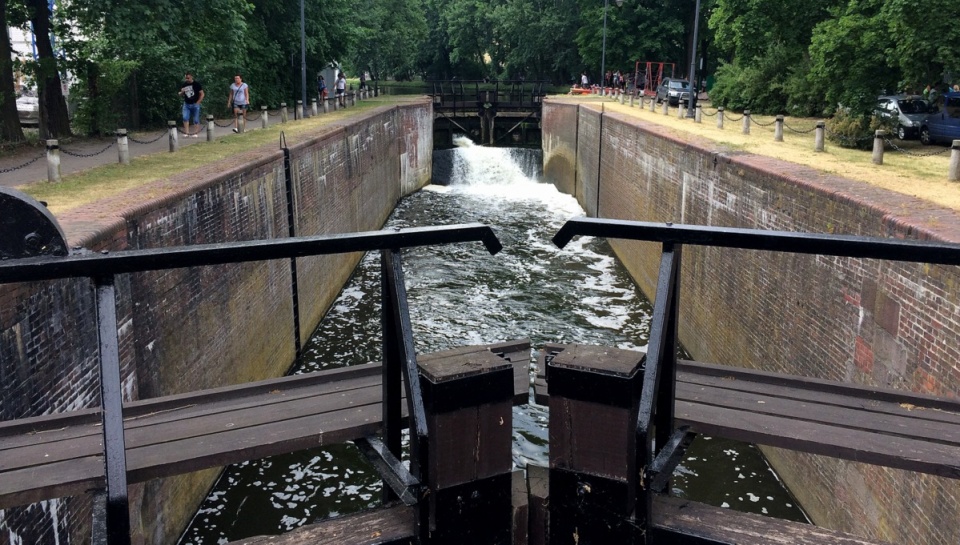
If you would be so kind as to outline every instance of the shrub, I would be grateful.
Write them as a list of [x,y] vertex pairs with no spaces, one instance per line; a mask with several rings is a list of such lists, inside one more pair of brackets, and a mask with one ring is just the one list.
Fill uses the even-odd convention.
[[829,140],[845,148],[864,149],[872,149],[875,130],[893,130],[888,121],[874,115],[855,115],[847,108],[839,107],[833,117],[826,122],[826,135]]

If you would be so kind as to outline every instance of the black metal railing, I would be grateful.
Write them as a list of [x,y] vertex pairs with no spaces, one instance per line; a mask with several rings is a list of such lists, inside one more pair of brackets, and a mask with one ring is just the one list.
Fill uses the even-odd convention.
[[[112,545],[130,544],[130,529],[117,314],[116,275],[187,267],[217,265],[378,250],[382,252],[383,393],[383,441],[369,437],[362,446],[381,460],[377,467],[388,486],[407,504],[418,504],[417,533],[428,532],[428,502],[424,501],[427,464],[427,428],[407,303],[400,252],[403,248],[480,241],[492,255],[503,247],[490,227],[477,223],[308,237],[213,244],[111,253],[16,258],[6,250],[0,263],[0,284],[89,277],[95,285],[99,347],[100,399],[105,467],[105,495],[106,506],[95,506],[94,530],[106,534],[95,536],[94,542]],[[400,381],[405,382],[411,435],[412,464],[409,472],[400,462],[400,436],[403,423]],[[32,224],[24,233],[9,228],[0,234],[0,249],[18,248],[19,240],[37,236]],[[33,201],[19,210],[35,209],[41,224],[46,217],[55,224],[49,227],[63,234],[49,215],[44,215],[39,203]],[[0,195],[0,209],[17,204],[16,197],[9,192]],[[21,253],[28,256],[37,255],[34,251]]]
[[[665,490],[671,475],[694,435],[685,428],[674,429],[674,415],[678,338],[677,327],[680,288],[681,254],[684,245],[753,250],[950,265],[960,265],[960,245],[868,237],[787,232],[586,218],[575,218],[567,222],[554,236],[553,241],[561,249],[577,235],[662,243],[662,250],[636,428],[637,450],[637,467],[642,469],[636,476],[636,489],[644,495],[636,514],[636,526],[641,537],[638,543],[647,543],[652,530],[652,508],[654,495]],[[708,539],[702,543],[716,543]]]

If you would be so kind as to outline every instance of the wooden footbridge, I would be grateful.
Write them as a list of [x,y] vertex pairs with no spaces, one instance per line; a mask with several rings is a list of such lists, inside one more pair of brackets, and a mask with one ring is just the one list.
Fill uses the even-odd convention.
[[431,82],[432,89],[430,95],[433,100],[435,144],[441,147],[453,146],[453,135],[460,133],[473,136],[480,144],[531,145],[540,146],[540,121],[545,82],[535,81],[479,81],[449,80]]
[[[530,344],[523,340],[415,355],[399,251],[414,246],[482,241],[492,254],[500,249],[494,232],[479,224],[124,252],[108,255],[66,256],[60,231],[38,203],[28,202],[17,213],[31,228],[0,237],[0,283],[90,276],[97,292],[102,391],[101,407],[0,423],[0,508],[98,490],[94,542],[112,545],[131,543],[127,484],[342,441],[354,440],[378,469],[389,491],[382,508],[305,527],[281,536],[254,538],[241,542],[281,544],[593,544],[799,544],[862,545],[876,542],[808,525],[733,512],[670,497],[668,480],[690,441],[699,433],[960,479],[960,405],[957,401],[677,359],[677,313],[682,246],[699,245],[960,265],[960,248],[928,243],[586,219],[571,219],[553,239],[561,247],[577,234],[660,242],[663,250],[647,353],[576,344],[539,347],[538,375],[530,388]],[[128,403],[120,397],[113,276],[130,272],[358,251],[381,250],[384,362]],[[511,456],[511,405],[532,400],[550,406],[550,467],[513,472]],[[399,462],[401,428],[410,427],[410,468]]]

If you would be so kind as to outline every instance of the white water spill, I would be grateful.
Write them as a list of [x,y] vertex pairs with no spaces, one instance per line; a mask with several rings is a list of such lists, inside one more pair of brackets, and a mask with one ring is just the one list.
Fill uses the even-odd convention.
[[[481,222],[493,228],[505,249],[491,257],[480,243],[409,249],[402,254],[416,349],[420,354],[462,346],[529,338],[536,347],[548,342],[597,344],[635,350],[646,348],[651,308],[604,240],[579,236],[561,251],[549,241],[568,219],[585,214],[573,198],[528,176],[522,160],[541,161],[537,151],[481,147],[461,138],[454,160],[454,176],[448,186],[431,186],[402,200],[388,222],[388,228]],[[322,518],[354,512],[377,505],[381,489],[379,478],[350,444],[249,462],[228,468],[179,543],[205,545],[265,534],[277,534]],[[696,440],[675,475],[673,494],[740,510],[802,520],[799,510],[785,506],[793,502],[753,446],[716,439]],[[379,283],[379,253],[370,253],[362,260],[353,277],[304,348],[296,374],[380,360]],[[514,410],[514,466],[547,465],[547,408],[526,404]]]

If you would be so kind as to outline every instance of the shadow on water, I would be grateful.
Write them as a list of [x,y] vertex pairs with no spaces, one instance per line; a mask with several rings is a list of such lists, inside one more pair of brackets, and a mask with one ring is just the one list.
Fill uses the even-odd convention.
[[[549,241],[566,220],[584,213],[572,197],[558,193],[553,186],[535,181],[541,161],[540,151],[478,147],[462,140],[444,169],[435,170],[436,179],[449,185],[433,185],[401,201],[387,225],[392,228],[480,221],[493,227],[505,248],[498,256],[490,256],[478,245],[468,244],[412,249],[404,253],[404,269],[418,354],[472,344],[483,344],[527,337],[536,347],[548,342],[581,342],[642,351],[646,347],[651,307],[604,240],[581,236],[561,251]],[[377,505],[381,489],[379,478],[350,444],[243,463],[227,468],[179,542],[183,545],[213,544],[263,534],[278,534],[326,517],[353,512]],[[673,494],[718,506],[805,522],[806,518],[754,446],[715,438],[700,437],[694,442],[673,480]],[[311,338],[293,372],[302,373],[380,360],[379,285],[379,254],[365,255],[353,276]],[[514,408],[514,463],[519,468],[531,463],[547,466],[547,408],[533,404]]]

